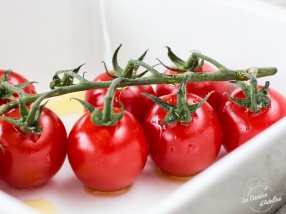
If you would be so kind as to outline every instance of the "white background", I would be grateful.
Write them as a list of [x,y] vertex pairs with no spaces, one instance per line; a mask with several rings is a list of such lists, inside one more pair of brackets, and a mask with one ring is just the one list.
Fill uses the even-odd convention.
[[[123,68],[129,59],[139,57],[145,50],[150,49],[145,61],[152,65],[158,63],[154,58],[159,58],[168,64],[166,45],[171,47],[177,55],[186,60],[192,50],[197,50],[216,59],[228,67],[242,69],[254,66],[274,66],[278,68],[278,74],[272,77],[261,79],[262,83],[266,79],[271,80],[271,85],[286,96],[286,89],[284,85],[286,75],[286,10],[282,7],[277,7],[268,3],[258,3],[254,0],[247,1],[207,0],[109,0],[101,1],[63,0],[59,1],[29,0],[24,1],[18,0],[0,1],[0,69],[13,69],[30,79],[39,82],[36,86],[39,92],[48,90],[49,83],[54,73],[58,70],[74,68],[86,62],[83,71],[87,71],[86,77],[92,78],[105,69],[100,61],[106,61],[110,68],[111,54],[122,43],[122,48],[119,53],[119,63]],[[235,153],[229,155],[216,165],[205,171],[205,176],[197,177],[196,194],[189,194],[194,191],[192,180],[185,186],[177,191],[175,195],[170,194],[169,200],[159,203],[157,208],[171,208],[178,209],[191,208],[197,210],[205,209],[215,213],[224,213],[215,211],[215,207],[209,206],[193,206],[188,200],[193,197],[193,201],[203,203],[219,203],[218,207],[242,213],[241,194],[245,187],[245,180],[257,175],[267,185],[274,189],[280,184],[285,185],[285,156],[284,150],[285,129],[272,136],[268,132],[256,140],[256,144],[251,144],[252,147],[243,147]],[[68,213],[79,213],[84,206],[91,214],[96,210],[102,213],[127,212],[133,213],[144,210],[164,198],[161,195],[169,191],[170,186],[169,182],[162,183],[159,177],[148,179],[154,174],[144,174],[127,194],[109,201],[104,198],[90,197],[74,177],[70,174],[71,178],[67,177],[70,168],[64,168],[48,185],[33,192],[33,197],[44,196],[60,210],[68,210]],[[21,200],[30,199],[32,194],[19,191],[6,187],[5,191]],[[274,176],[269,169],[272,163],[282,167]],[[5,203],[2,197],[0,208],[5,209]],[[173,196],[181,197],[180,201],[173,200]],[[218,169],[222,170],[222,176],[218,173]],[[146,182],[151,182],[145,188]],[[222,184],[218,189],[216,184]],[[173,183],[173,187],[179,184]],[[245,208],[248,212],[250,207]]]
[[71,0],[51,1],[37,0],[12,0],[8,1],[0,0],[0,69],[11,69],[22,74],[30,80],[39,82],[36,86],[39,92],[49,91],[49,83],[54,73],[58,70],[74,68],[86,62],[82,70],[87,72],[86,78],[91,79],[104,70],[102,60],[110,66],[111,57],[114,50],[121,44],[123,45],[119,53],[119,63],[123,68],[129,59],[138,58],[145,50],[150,49],[145,62],[152,65],[157,63],[156,57],[168,64],[167,53],[165,46],[170,46],[176,54],[186,60],[192,50],[197,50],[216,59],[228,67],[241,69],[253,66],[274,66],[278,68],[280,77],[270,78],[272,87],[278,88],[282,93],[286,94],[286,90],[277,83],[276,79],[280,80],[285,78],[286,62],[286,30],[285,9],[265,3],[257,5],[256,1],[216,1],[204,0],[200,1],[188,0],[118,0],[93,1]]

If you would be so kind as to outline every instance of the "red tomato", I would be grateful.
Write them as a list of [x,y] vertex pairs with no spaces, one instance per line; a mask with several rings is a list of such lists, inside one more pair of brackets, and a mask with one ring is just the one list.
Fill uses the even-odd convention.
[[[172,123],[167,126],[163,125],[163,120],[167,112],[157,105],[151,107],[144,121],[143,126],[149,142],[149,152],[152,159],[158,168],[173,176],[184,177],[195,174],[205,169],[214,162],[220,150],[222,138],[222,132],[219,120],[213,108],[206,102],[195,112],[192,115],[192,121],[189,123],[184,123],[178,122]],[[161,98],[171,104],[177,104],[177,94],[162,96]],[[201,98],[193,94],[188,94],[187,97],[189,104],[201,102]]]
[[[259,112],[254,113],[249,111],[247,108],[239,106],[230,100],[225,100],[222,105],[218,115],[221,121],[222,126],[224,135],[223,140],[223,145],[225,149],[229,152],[233,150],[246,142],[270,126],[285,116],[286,116],[286,99],[280,94],[272,89],[268,89],[268,95],[271,100],[271,106],[266,108],[262,108]],[[246,97],[243,92],[240,88],[234,91],[231,95],[232,97],[241,99]]]
[[[23,189],[34,188],[42,185],[49,181],[60,169],[66,157],[66,148],[67,134],[64,125],[57,115],[47,108],[44,109],[41,115],[39,124],[42,129],[41,135],[30,133],[22,133],[17,127],[6,121],[0,119],[0,177],[4,182],[13,187]],[[4,114],[4,116],[15,118],[19,118],[19,109],[15,108]]]
[[[126,110],[122,119],[114,126],[98,126],[93,124],[90,119],[90,113],[86,112],[74,125],[68,137],[68,159],[73,170],[78,179],[84,184],[89,187],[99,191],[115,191],[126,187],[133,183],[136,178],[140,175],[146,163],[148,154],[148,143],[143,129],[135,117]],[[119,113],[119,108],[114,108],[115,113]]]
[[[208,103],[210,103],[213,108],[217,111],[219,109],[221,102],[225,99],[224,92],[232,93],[231,92],[238,87],[234,84],[224,81],[213,81],[209,82],[202,82],[188,83],[186,88],[187,92],[195,94],[203,98],[204,97],[213,90],[214,92],[208,99]],[[170,94],[177,93],[178,89],[179,89],[179,85],[159,84],[157,85],[156,86],[155,91],[158,97],[161,96]],[[205,62],[203,65],[197,72],[207,73],[216,71],[216,67],[210,64]],[[177,74],[179,73],[168,69],[164,71],[164,74]]]
[[[12,85],[18,85],[24,83],[29,81],[24,77],[18,73],[14,72],[12,74],[8,74],[8,82]],[[23,88],[23,91],[29,94],[36,94],[36,91],[34,86],[32,85],[30,85]],[[0,105],[4,104],[10,101],[6,99],[0,99]],[[7,71],[5,70],[0,70],[0,78],[2,78],[3,74]],[[18,97],[18,95],[16,94],[14,94],[14,97]]]
[[[153,104],[153,102],[141,93],[145,92],[149,94],[156,95],[151,85],[137,85],[135,86],[130,86],[120,89],[116,90],[115,98],[114,107],[120,107],[119,103],[115,100],[120,100],[123,104],[125,109],[134,115],[139,121],[139,122],[143,122],[145,116],[148,110]],[[96,107],[103,106],[104,102],[104,97],[108,89],[109,88],[104,88],[100,89],[96,89],[88,90],[85,95],[85,101],[91,104]],[[92,81],[108,81],[113,79],[105,73],[102,73]]]

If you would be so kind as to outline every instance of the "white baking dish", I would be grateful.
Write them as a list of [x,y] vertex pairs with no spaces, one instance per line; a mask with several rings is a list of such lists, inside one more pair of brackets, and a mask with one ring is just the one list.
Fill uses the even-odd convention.
[[[38,87],[40,92],[45,91],[49,83],[47,79],[57,70],[76,67],[86,61],[87,78],[103,71],[102,60],[109,62],[112,51],[122,43],[122,49],[119,54],[120,65],[124,66],[128,59],[139,57],[146,49],[150,48],[145,62],[156,63],[156,56],[168,64],[165,45],[169,45],[179,56],[187,58],[190,51],[196,49],[216,59],[228,67],[241,69],[253,66],[276,66],[279,72],[274,76],[261,79],[259,81],[271,80],[271,87],[286,95],[284,83],[286,66],[286,9],[257,1],[238,1],[208,0],[196,1],[180,0],[176,1],[166,0],[131,1],[133,0],[87,2],[72,0],[60,4],[56,1],[39,5],[39,1],[29,0],[30,4],[41,10],[36,14],[41,19],[35,20],[27,11],[23,11],[17,1],[10,1],[0,9],[6,15],[0,21],[0,25],[6,34],[1,33],[0,45],[5,48],[0,53],[1,62],[4,68],[13,68],[18,71],[23,71],[23,75],[40,83]],[[33,204],[48,205],[59,213],[99,213],[103,214],[116,213],[148,213],[152,214],[183,213],[216,213],[220,214],[239,213],[271,213],[285,201],[286,173],[286,118],[279,122],[232,153],[227,155],[222,151],[218,161],[206,170],[187,181],[173,179],[158,173],[152,163],[148,162],[142,174],[126,192],[116,195],[102,195],[88,192],[74,176],[67,162],[56,176],[46,185],[35,190],[23,191],[13,189],[0,182],[1,200],[0,213],[19,213],[19,209],[26,209],[28,214],[28,207],[21,202],[33,201]],[[254,193],[258,193],[263,187],[268,196],[278,199],[268,206],[260,206],[261,201],[253,199]],[[23,36],[15,38],[16,30],[12,26],[16,23],[11,17],[30,23],[29,31],[21,31]],[[74,21],[74,25],[70,23],[68,18],[64,18],[64,22],[71,25],[61,25],[63,20],[50,22],[52,8],[57,8],[55,17],[61,18],[59,11],[63,10]],[[37,21],[50,24],[57,33],[36,29]],[[68,130],[79,115],[63,117]],[[32,39],[26,39],[31,35],[39,36]],[[33,44],[45,44],[45,48]],[[8,46],[13,41],[14,46]],[[15,11],[12,15],[8,11]],[[71,36],[65,40],[67,34]],[[44,75],[37,75],[41,71]],[[36,53],[38,60],[34,59]]]

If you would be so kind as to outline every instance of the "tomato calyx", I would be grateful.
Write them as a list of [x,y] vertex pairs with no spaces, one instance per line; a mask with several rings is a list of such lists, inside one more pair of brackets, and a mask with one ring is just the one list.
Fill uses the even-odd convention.
[[20,98],[19,101],[19,105],[20,115],[19,119],[7,117],[5,116],[0,116],[0,119],[5,120],[11,123],[15,126],[19,128],[23,133],[28,133],[41,134],[42,129],[39,125],[39,122],[41,114],[47,102],[42,105],[40,105],[38,110],[37,110],[35,115],[31,115],[29,111],[25,102]]
[[[121,43],[120,45],[115,51],[113,55],[112,60],[113,72],[110,72],[107,67],[105,63],[103,61],[106,72],[107,75],[113,78],[120,78],[118,77],[127,78],[131,79],[129,78],[135,79],[141,77],[149,71],[147,70],[139,74],[137,74],[137,72],[139,68],[139,64],[133,63],[128,63],[126,67],[124,69],[119,66],[117,58],[118,54],[119,51],[122,45]],[[148,50],[146,50],[138,59],[137,61],[143,61],[143,60],[146,55]]]
[[238,85],[244,93],[245,97],[241,99],[233,97],[228,94],[227,95],[230,100],[240,106],[247,108],[252,112],[259,112],[262,108],[266,108],[270,106],[271,104],[271,100],[268,95],[268,91],[270,83],[269,81],[266,81],[264,86],[260,89],[258,89],[256,74],[257,73],[256,69],[252,69],[253,72],[250,73],[250,83],[248,86],[245,82],[241,81],[235,81],[234,83]]
[[[8,70],[4,72],[2,78],[0,80],[0,99],[16,100],[15,97],[16,96],[14,90],[12,90],[9,88],[3,86],[2,83],[4,82],[8,82],[8,76],[11,74],[13,74],[13,72],[12,70]],[[16,85],[13,86],[19,89],[22,89],[26,87],[35,83],[37,83],[33,81],[29,81]]]
[[[1,86],[3,87],[12,94],[17,94],[17,96],[19,96],[18,102],[18,106],[20,114],[20,118],[12,118],[4,116],[0,116],[0,119],[5,120],[11,123],[20,129],[22,132],[27,133],[31,133],[40,134],[42,129],[39,125],[40,116],[47,102],[41,105],[37,106],[31,107],[29,112],[26,102],[23,100],[28,97],[33,96],[26,93],[22,90],[22,86],[16,85],[12,85],[8,82],[6,78],[7,78],[6,74],[4,74],[4,81],[1,82]],[[28,85],[34,83],[32,82],[26,82],[28,83],[24,83],[24,85]],[[7,105],[9,104],[4,104]]]
[[[2,86],[2,83],[0,86],[0,98],[3,99],[7,99],[14,100],[13,92],[12,92],[6,88]],[[11,70],[10,72],[9,70],[5,72],[2,77],[0,81],[2,82],[0,83],[4,82],[8,82],[8,74],[11,74]]]
[[167,125],[171,123],[178,122],[188,123],[192,121],[192,114],[199,108],[204,104],[211,94],[213,92],[211,92],[200,101],[200,102],[189,105],[187,101],[187,98],[186,85],[188,81],[191,77],[190,72],[186,72],[184,78],[183,78],[178,91],[177,94],[177,104],[175,105],[166,102],[155,96],[145,93],[143,94],[152,100],[158,105],[166,111],[167,113],[163,121],[164,124]]
[[85,79],[78,75],[78,73],[80,69],[84,64],[82,64],[76,68],[67,70],[61,70],[56,72],[53,77],[52,82],[50,82],[50,88],[53,89],[61,87],[74,85],[75,76],[81,81],[85,81]]
[[173,67],[168,66],[163,63],[158,59],[159,62],[165,67],[170,70],[182,73],[188,71],[186,70],[193,71],[193,72],[199,69],[203,65],[204,61],[205,60],[199,60],[199,59],[195,57],[191,57],[194,55],[192,54],[186,62],[174,54],[170,47],[166,46],[166,47],[168,50],[168,56],[171,61],[176,65]]
[[113,126],[117,124],[117,122],[121,120],[124,114],[124,106],[120,100],[117,100],[117,101],[121,107],[120,112],[116,114],[114,111],[113,103],[114,101],[114,97],[116,89],[122,80],[122,78],[116,78],[109,87],[104,99],[104,105],[103,110],[101,110],[82,100],[74,98],[75,99],[81,103],[91,114],[91,120],[93,124],[100,126]]
[[225,70],[225,66],[224,66],[215,60],[211,58],[201,54],[200,52],[196,51],[192,51],[192,53],[189,58],[185,61],[180,58],[174,54],[170,47],[166,46],[168,50],[168,55],[169,59],[173,62],[175,66],[173,67],[168,66],[164,64],[158,59],[159,62],[165,67],[170,70],[175,71],[181,73],[183,73],[187,71],[197,72],[203,65],[205,60],[209,62],[218,68],[224,68]]

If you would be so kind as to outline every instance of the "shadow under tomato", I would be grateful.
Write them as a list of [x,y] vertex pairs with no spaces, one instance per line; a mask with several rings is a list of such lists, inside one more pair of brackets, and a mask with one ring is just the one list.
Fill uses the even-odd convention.
[[195,175],[190,176],[186,177],[179,177],[171,175],[160,169],[153,163],[151,163],[150,166],[152,171],[155,175],[160,177],[161,178],[165,180],[172,181],[170,182],[184,183],[188,181],[194,177]]
[[132,189],[132,184],[124,188],[118,190],[112,191],[101,191],[85,186],[84,187],[85,191],[90,194],[98,196],[107,197],[115,197],[123,195],[130,191],[131,187]]

